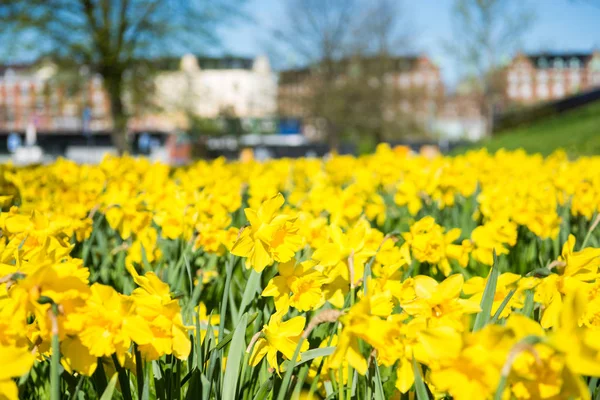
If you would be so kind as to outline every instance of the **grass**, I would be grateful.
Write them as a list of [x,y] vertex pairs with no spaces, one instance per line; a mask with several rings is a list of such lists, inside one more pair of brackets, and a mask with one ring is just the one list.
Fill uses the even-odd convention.
[[502,148],[510,150],[521,148],[530,153],[540,153],[546,156],[559,148],[563,149],[571,156],[600,154],[600,102],[596,102],[587,106],[542,120],[529,125],[497,133],[492,138],[484,140],[472,146],[458,149],[457,153],[472,149],[485,147],[492,153]]

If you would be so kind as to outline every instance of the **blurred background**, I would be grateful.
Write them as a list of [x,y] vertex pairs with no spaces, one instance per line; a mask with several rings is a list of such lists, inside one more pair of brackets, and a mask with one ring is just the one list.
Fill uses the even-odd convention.
[[396,0],[0,0],[0,159],[22,164],[47,162],[61,156],[81,162],[97,162],[107,153],[141,154],[176,165],[197,158],[280,157],[321,156],[331,151],[359,154],[371,151],[382,142],[414,148],[457,153],[475,147],[519,149],[547,154],[560,147],[573,156],[600,152],[600,0],[422,0],[415,2]]

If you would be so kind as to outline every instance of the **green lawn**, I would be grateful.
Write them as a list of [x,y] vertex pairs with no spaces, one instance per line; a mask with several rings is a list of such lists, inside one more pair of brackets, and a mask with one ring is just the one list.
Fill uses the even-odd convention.
[[472,148],[486,147],[489,151],[494,152],[502,148],[509,149],[523,148],[530,153],[540,153],[544,155],[548,155],[558,148],[563,148],[570,156],[600,154],[600,102],[596,102],[587,106],[536,122],[531,125],[497,133],[493,138],[487,139],[459,152]]

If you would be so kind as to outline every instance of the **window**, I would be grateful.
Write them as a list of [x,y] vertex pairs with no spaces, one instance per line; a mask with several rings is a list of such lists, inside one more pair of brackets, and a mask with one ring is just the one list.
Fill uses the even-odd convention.
[[565,93],[565,89],[563,83],[561,82],[555,82],[552,89],[553,91],[553,97],[556,98],[564,97]]
[[562,58],[555,58],[553,62],[553,65],[555,69],[563,69],[565,65],[564,66],[564,62]]
[[569,81],[571,86],[579,86],[581,81],[581,79],[580,75],[578,71],[572,71],[569,75]]
[[6,98],[6,103],[8,104],[12,104],[14,100],[14,89],[12,85],[10,84],[6,84],[5,88]]
[[23,99],[27,100],[29,96],[30,87],[30,83],[27,81],[23,81],[25,82],[21,82],[20,87],[20,95]]
[[539,71],[536,78],[538,83],[546,83],[548,80],[548,73],[545,71]]
[[423,75],[421,73],[417,72],[418,73],[414,73],[414,81],[416,85],[422,85],[424,80]]
[[530,99],[532,96],[532,89],[531,85],[527,84],[524,84],[521,88],[521,94],[524,99]]
[[508,78],[509,82],[513,83],[518,81],[518,73],[514,71],[510,71],[508,75]]
[[539,83],[537,87],[537,96],[542,99],[547,99],[549,96],[549,88],[547,84],[545,83]]
[[590,68],[591,70],[596,72],[600,72],[600,57],[596,56],[591,62],[590,64]]
[[548,61],[545,57],[541,57],[540,59],[539,57],[537,64],[539,68],[544,69],[548,68]]
[[577,69],[581,68],[581,63],[578,57],[572,57],[569,61],[569,67],[573,69]]

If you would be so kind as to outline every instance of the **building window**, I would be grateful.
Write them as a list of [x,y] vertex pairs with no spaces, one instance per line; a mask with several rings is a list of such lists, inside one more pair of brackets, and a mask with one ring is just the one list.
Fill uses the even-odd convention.
[[569,75],[569,81],[571,86],[579,86],[581,81],[580,75],[579,72],[575,71],[572,71]]
[[593,71],[600,71],[600,57],[596,57],[591,61],[590,65],[590,69]]
[[28,98],[29,94],[30,87],[30,83],[26,81],[20,84],[20,88],[21,92],[20,91],[20,96],[24,98]]
[[518,73],[514,71],[510,71],[508,75],[508,79],[510,83],[518,82]]
[[564,62],[562,58],[555,58],[553,64],[554,68],[557,69],[563,69],[564,67]]
[[548,68],[548,60],[545,58],[543,57],[539,59],[537,64],[539,68],[544,69]]
[[12,104],[14,100],[14,90],[12,86],[13,85],[7,84],[5,87],[6,99],[6,103],[8,104]]
[[414,81],[417,86],[419,86],[423,84],[424,80],[423,76],[421,73],[417,72],[415,73],[414,74]]
[[573,69],[577,69],[581,68],[581,64],[580,60],[576,57],[572,57],[569,62],[569,67]]
[[509,87],[508,92],[509,98],[515,99],[519,97],[519,95],[518,86],[515,84],[511,84]]
[[539,71],[536,78],[538,83],[546,83],[548,80],[548,73],[545,71]]
[[549,96],[549,88],[547,84],[546,83],[542,83],[537,85],[537,96],[542,99],[547,99]]
[[564,97],[565,93],[565,89],[563,83],[561,82],[556,82],[553,86],[553,97],[556,98]]
[[521,88],[521,94],[524,99],[530,99],[532,96],[532,89],[531,85],[527,84],[524,84]]

